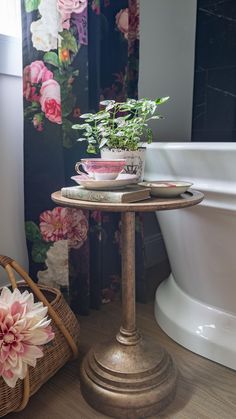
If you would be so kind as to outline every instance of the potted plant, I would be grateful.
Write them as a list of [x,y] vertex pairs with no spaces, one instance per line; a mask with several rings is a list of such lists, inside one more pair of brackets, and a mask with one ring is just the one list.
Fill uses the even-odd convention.
[[72,128],[83,132],[82,137],[77,141],[87,141],[88,145],[87,150],[88,153],[96,153],[101,152],[101,157],[107,159],[124,158],[128,161],[125,170],[128,173],[135,173],[141,179],[143,179],[145,156],[145,149],[142,145],[143,141],[151,143],[153,139],[153,134],[152,130],[148,125],[148,121],[163,118],[158,113],[158,106],[167,101],[170,97],[165,97],[152,100],[144,98],[136,100],[134,99],[129,99],[125,102],[116,102],[113,100],[106,100],[99,103],[105,108],[95,113],[87,113],[80,116],[86,123],[73,125]]

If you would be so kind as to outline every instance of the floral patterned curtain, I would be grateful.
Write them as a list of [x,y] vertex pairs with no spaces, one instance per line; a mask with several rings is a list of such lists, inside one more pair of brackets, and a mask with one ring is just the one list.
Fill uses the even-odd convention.
[[137,97],[139,39],[138,34],[139,15],[138,0],[22,0],[23,53],[24,141],[25,193],[25,207],[26,233],[30,263],[30,274],[34,280],[44,284],[60,287],[69,300],[73,309],[78,312],[87,314],[90,306],[98,308],[100,303],[113,300],[120,286],[120,255],[119,251],[120,219],[118,214],[91,212],[57,206],[51,201],[50,194],[64,186],[74,185],[71,176],[75,174],[74,167],[76,162],[87,155],[86,146],[76,141],[76,132],[70,128],[75,123],[79,122],[81,113],[98,110],[100,100],[110,98],[121,101],[129,97]]

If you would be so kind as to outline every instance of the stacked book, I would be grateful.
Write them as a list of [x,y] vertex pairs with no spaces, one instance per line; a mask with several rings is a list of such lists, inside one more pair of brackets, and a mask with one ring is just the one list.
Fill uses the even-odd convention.
[[145,200],[150,198],[150,188],[140,186],[136,185],[130,185],[122,189],[105,191],[101,190],[92,190],[86,189],[81,186],[65,187],[61,189],[62,196],[73,199],[97,202],[118,203],[130,203]]

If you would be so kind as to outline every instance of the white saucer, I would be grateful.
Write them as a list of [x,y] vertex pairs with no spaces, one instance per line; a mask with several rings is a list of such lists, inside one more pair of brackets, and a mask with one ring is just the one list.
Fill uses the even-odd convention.
[[137,183],[138,179],[136,175],[122,174],[120,174],[116,179],[112,180],[97,180],[88,178],[88,176],[79,175],[70,177],[77,183],[87,189],[94,190],[110,190],[119,189],[128,185]]
[[145,181],[138,184],[141,186],[148,187],[152,188],[150,193],[152,196],[163,197],[163,198],[176,197],[181,194],[187,191],[187,189],[191,187],[193,183],[182,181],[178,181],[165,180],[161,181]]

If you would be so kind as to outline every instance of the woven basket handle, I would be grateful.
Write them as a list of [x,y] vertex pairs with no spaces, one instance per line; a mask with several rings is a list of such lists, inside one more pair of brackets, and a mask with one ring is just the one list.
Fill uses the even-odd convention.
[[[29,276],[21,266],[15,261],[9,257],[0,255],[0,264],[6,271],[8,275],[9,280],[13,289],[17,288],[17,282],[15,277],[14,270],[21,276],[32,291],[38,299],[40,301],[46,306],[48,307],[48,313],[51,318],[64,336],[68,343],[71,349],[73,354],[73,358],[77,358],[78,354],[78,349],[76,344],[60,318],[38,287]],[[22,410],[27,405],[29,398],[30,393],[29,376],[28,372],[24,382],[24,393],[22,401],[20,407],[16,410],[18,411]]]

